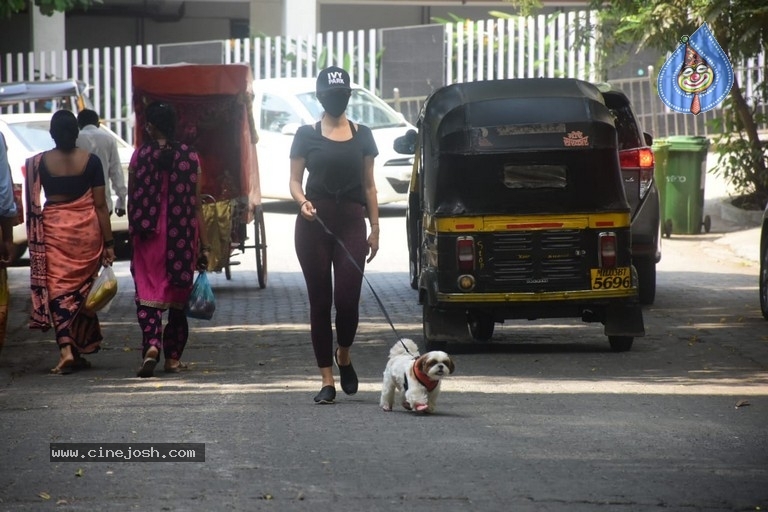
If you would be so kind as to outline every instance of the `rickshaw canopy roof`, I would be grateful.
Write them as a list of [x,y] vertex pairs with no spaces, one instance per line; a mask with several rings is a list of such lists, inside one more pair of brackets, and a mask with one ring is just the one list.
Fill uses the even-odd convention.
[[132,66],[133,106],[136,118],[135,133],[136,146],[140,146],[148,136],[145,130],[145,108],[150,102],[159,101],[170,104],[176,111],[177,122],[175,138],[195,148],[201,161],[201,193],[213,196],[217,201],[249,196],[254,204],[259,203],[258,165],[255,146],[257,139],[252,114],[252,73],[248,64],[172,64],[172,65]]
[[[76,98],[85,97],[89,87],[86,83],[78,80],[70,79],[65,80],[54,80],[34,81],[12,82],[0,84],[0,105],[8,105],[22,102],[44,100],[54,98],[60,98],[67,97]],[[90,107],[89,101],[86,105]]]
[[161,65],[137,65],[132,67],[132,77],[134,86],[138,85],[145,93],[178,96],[234,95],[252,93],[252,76],[250,67],[246,64],[181,64]]
[[613,118],[599,90],[591,83],[575,79],[535,78],[531,79],[510,79],[453,84],[436,90],[426,101],[420,116],[419,125],[429,138],[433,150],[443,153],[488,153],[513,150],[572,149],[616,147],[616,136]]

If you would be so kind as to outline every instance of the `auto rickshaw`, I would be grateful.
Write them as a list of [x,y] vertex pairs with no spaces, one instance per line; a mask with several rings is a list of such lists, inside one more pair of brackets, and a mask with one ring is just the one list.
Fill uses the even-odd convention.
[[415,130],[395,141],[395,150],[415,157],[406,218],[411,280],[423,309],[423,334],[428,351],[452,341],[491,341],[496,323],[514,319],[579,318],[585,322],[601,322],[613,351],[629,351],[635,337],[644,336],[643,316],[638,297],[637,274],[631,263],[630,207],[625,196],[618,155],[616,127],[598,89],[588,82],[572,79],[541,78],[485,81],[448,85],[433,92],[424,104]]

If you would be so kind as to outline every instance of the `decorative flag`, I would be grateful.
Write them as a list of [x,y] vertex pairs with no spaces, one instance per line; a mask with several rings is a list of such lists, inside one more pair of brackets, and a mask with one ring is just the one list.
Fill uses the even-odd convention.
[[712,109],[719,105],[730,91],[734,80],[733,68],[725,53],[717,41],[706,23],[705,23],[690,36],[683,36],[680,44],[661,68],[657,82],[659,95],[663,103],[673,110],[684,113],[698,114]]

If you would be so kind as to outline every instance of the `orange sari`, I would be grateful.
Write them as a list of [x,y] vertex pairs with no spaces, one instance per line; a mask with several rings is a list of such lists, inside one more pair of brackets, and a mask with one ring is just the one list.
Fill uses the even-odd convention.
[[97,316],[84,308],[85,299],[100,268],[103,248],[103,240],[90,189],[79,198],[69,202],[46,205],[43,210],[40,203],[41,186],[39,168],[42,157],[41,153],[27,161],[27,203],[30,207],[27,220],[28,245],[29,249],[32,307],[30,328],[46,331],[51,327],[55,328],[58,346],[71,345],[75,353],[92,353],[98,351],[103,338]]

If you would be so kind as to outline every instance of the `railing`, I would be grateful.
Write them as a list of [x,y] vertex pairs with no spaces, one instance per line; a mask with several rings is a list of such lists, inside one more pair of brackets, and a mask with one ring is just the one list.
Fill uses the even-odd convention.
[[415,125],[426,97],[421,96],[415,97],[401,97],[399,89],[395,88],[394,91],[394,97],[390,99],[385,99],[385,101],[397,111],[401,113],[407,121]]
[[[689,135],[709,137],[717,134],[710,123],[714,119],[723,116],[723,107],[718,107],[698,115],[681,114],[671,110],[662,103],[658,95],[653,66],[649,66],[647,77],[611,80],[608,82],[613,86],[623,91],[629,98],[636,114],[645,130],[656,138],[661,138],[673,135]],[[756,59],[750,59],[745,65],[733,68],[736,79],[751,107],[764,115],[768,115],[768,98],[761,98],[758,89],[759,84],[765,82],[768,74],[763,56]],[[758,130],[768,130],[768,122],[758,126]]]
[[[596,43],[593,39],[577,42],[576,35],[584,32],[595,22],[594,14],[583,10],[568,13],[452,23],[446,24],[444,32],[445,68],[444,83],[449,83],[512,77],[541,76],[570,76],[589,79],[594,72],[591,62],[595,62]],[[161,48],[149,45],[21,53],[0,55],[0,83],[62,78],[80,79],[92,86],[91,100],[108,126],[129,142],[133,142],[133,121],[131,71],[133,65],[163,64]],[[375,90],[380,82],[377,65],[381,48],[377,29],[312,34],[298,38],[268,37],[220,41],[223,63],[247,62],[251,67],[255,78],[290,77],[314,77],[319,66],[334,64],[346,67],[353,80],[384,97],[390,94]],[[419,100],[402,98],[399,107],[410,120],[417,117]],[[0,108],[0,114],[33,111],[24,107]]]
[[[544,77],[569,77],[595,81],[598,43],[594,38],[582,36],[597,22],[594,14],[586,10],[566,13],[446,24],[444,33],[445,67],[444,84],[505,78]],[[81,79],[92,86],[91,99],[108,126],[129,142],[133,142],[133,123],[131,66],[155,64],[157,47],[147,45],[5,55],[0,58],[0,82],[63,78]],[[321,34],[295,38],[252,38],[222,41],[224,63],[246,62],[251,66],[255,78],[315,76],[318,66],[332,63],[347,67],[353,80],[385,97],[392,93],[376,91],[376,85],[381,83],[376,62],[381,49],[377,30],[371,29]],[[708,121],[721,114],[721,109],[717,109],[694,116],[670,112],[659,100],[652,78],[631,78],[611,81],[614,85],[626,91],[647,131],[658,137],[676,134],[711,135]],[[766,114],[766,99],[755,100],[757,85],[767,80],[765,54],[748,61],[737,69],[738,82],[751,102]],[[386,99],[411,122],[416,122],[424,97],[400,97]],[[0,108],[0,114],[29,111],[22,108]]]

